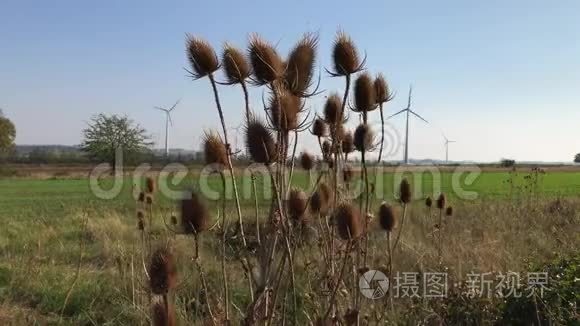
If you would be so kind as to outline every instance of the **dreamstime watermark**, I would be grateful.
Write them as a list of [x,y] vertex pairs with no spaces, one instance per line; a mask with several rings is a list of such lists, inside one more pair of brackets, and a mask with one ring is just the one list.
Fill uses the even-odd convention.
[[[108,200],[113,199],[120,195],[126,183],[131,182],[135,197],[141,191],[142,183],[145,176],[155,175],[160,195],[172,200],[183,199],[184,191],[180,187],[188,177],[194,182],[191,186],[209,200],[216,200],[224,197],[228,200],[234,200],[234,192],[228,169],[223,166],[213,164],[191,169],[180,163],[171,163],[154,170],[151,164],[145,163],[138,166],[131,171],[124,171],[122,150],[118,148],[115,160],[114,178],[111,182],[100,182],[104,178],[110,179],[112,169],[109,163],[98,164],[89,174],[89,187],[95,197]],[[401,165],[396,166],[371,165],[367,166],[369,185],[372,190],[372,196],[379,200],[398,196],[399,186],[403,178],[407,178],[413,186],[413,198],[420,199],[444,193],[463,200],[476,200],[479,194],[471,189],[483,171],[477,166],[464,167],[412,166]],[[236,181],[238,194],[243,201],[253,199],[254,185],[258,197],[266,200],[273,198],[270,170],[262,164],[250,164],[244,167],[236,166]],[[320,174],[333,175],[326,163],[317,164],[313,170],[297,173],[299,163],[295,162],[294,175],[294,183],[307,193],[311,193],[317,188]],[[349,182],[339,181],[343,196],[349,201],[358,198],[365,190],[365,181],[359,177],[363,170],[353,162],[347,162],[350,168],[359,173]],[[225,174],[227,180],[224,188],[217,170]],[[390,152],[397,150],[386,146],[383,150]],[[341,171],[346,168],[343,162],[338,167]],[[285,171],[288,178],[291,170],[289,166]],[[257,180],[253,185],[252,180]]]
[[[393,298],[447,298],[449,289],[448,274],[440,272],[427,272],[423,273],[413,272],[397,272],[393,277],[391,285],[385,274],[377,270],[369,270],[362,275],[359,280],[359,290],[364,297],[374,300],[383,298],[390,289]],[[462,289],[464,294],[469,298],[486,297],[507,298],[511,297],[516,298],[537,296],[541,298],[548,289],[549,278],[547,272],[528,272],[525,277],[526,282],[522,282],[523,277],[518,272],[478,273],[472,273],[466,274],[466,280]],[[453,285],[457,287],[458,283]]]

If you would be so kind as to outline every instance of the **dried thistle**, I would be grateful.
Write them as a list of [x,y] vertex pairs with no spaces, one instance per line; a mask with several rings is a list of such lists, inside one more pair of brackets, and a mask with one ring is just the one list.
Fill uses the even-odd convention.
[[346,132],[342,140],[342,151],[347,154],[354,152],[355,149],[354,145],[354,141],[353,136],[351,132]]
[[147,177],[145,181],[145,192],[149,194],[154,193],[156,189],[156,183],[154,178],[152,177]]
[[379,213],[378,211],[380,225],[384,230],[388,232],[392,232],[396,223],[396,217],[393,208],[385,202],[383,202],[379,208]]
[[153,198],[154,200],[153,194],[148,194],[145,196],[145,200],[146,204],[150,205],[153,204]]
[[374,82],[375,98],[376,104],[379,104],[387,102],[392,100],[393,96],[391,93],[387,82],[383,75],[379,73],[375,79]]
[[356,112],[362,112],[364,114],[377,108],[376,101],[375,88],[372,79],[369,74],[365,72],[359,75],[355,82],[354,89],[354,93],[355,105],[352,109]]
[[241,83],[247,79],[251,75],[251,70],[250,66],[245,57],[242,51],[227,43],[225,43],[222,55],[222,60],[224,72],[227,79],[227,83],[231,85]]
[[433,203],[431,197],[427,197],[425,201],[425,205],[429,208],[431,208]]
[[411,202],[412,194],[411,190],[411,186],[407,179],[405,178],[401,181],[400,186],[399,193],[400,199],[402,203],[407,204]]
[[174,288],[176,284],[176,279],[177,273],[172,254],[167,248],[163,247],[156,250],[151,257],[151,262],[149,267],[150,283],[151,292],[158,295],[166,295],[170,289]]
[[213,73],[219,69],[219,63],[217,55],[211,45],[206,41],[200,38],[188,34],[186,40],[187,56],[192,70],[189,72],[194,79],[198,79],[204,77]]
[[327,123],[323,120],[319,118],[314,119],[312,134],[318,137],[327,137],[329,134],[329,129]]
[[365,124],[360,124],[355,130],[353,142],[356,149],[361,152],[368,152],[372,150],[374,146],[374,134],[372,130],[369,125]]
[[312,156],[306,152],[303,152],[300,157],[300,161],[301,165],[302,168],[307,171],[311,170],[314,166],[314,160]]
[[343,121],[342,105],[342,101],[337,93],[332,93],[327,99],[324,108],[324,117],[326,122],[331,125],[334,125]]
[[245,130],[245,138],[247,151],[254,162],[266,164],[267,165],[277,160],[277,156],[276,145],[272,134],[260,120],[256,118],[252,118],[248,123]]
[[332,199],[332,192],[329,186],[325,183],[321,183],[318,188],[316,192],[312,195],[310,203],[310,208],[312,213],[319,213],[324,216],[328,214],[331,205]]
[[299,189],[294,188],[289,192],[287,203],[286,201],[287,208],[289,215],[294,221],[299,222],[303,220],[305,209],[306,211],[307,200],[307,196],[305,192]]
[[140,192],[138,196],[138,201],[142,203],[145,201],[145,194],[144,192]]
[[441,193],[436,201],[436,204],[437,208],[441,210],[445,208],[446,204],[446,199],[445,194]]
[[322,144],[322,153],[324,158],[327,158],[331,157],[332,151],[332,146],[330,142],[331,141],[325,140]]
[[312,84],[313,71],[315,66],[318,37],[310,33],[306,33],[303,37],[292,50],[288,58],[285,76],[286,88],[294,95],[300,97],[307,97],[313,95],[308,93],[308,90]]
[[302,103],[300,98],[286,91],[280,91],[277,97],[272,95],[270,99],[269,108],[272,114],[272,123],[277,131],[279,130],[287,132],[296,129],[298,126],[298,116],[301,110]]
[[347,203],[343,203],[337,207],[333,215],[334,220],[337,224],[338,235],[344,240],[356,239],[363,233],[363,229],[360,217],[358,210],[353,207],[353,205]]
[[448,206],[446,209],[446,216],[450,217],[451,216],[453,215],[453,208],[452,206]]
[[360,62],[357,49],[350,37],[342,31],[339,31],[335,40],[332,55],[333,59],[334,71],[329,73],[334,76],[346,76],[357,72],[363,69],[364,61]]
[[144,220],[144,218],[145,214],[143,210],[139,209],[136,214],[138,220],[140,221]]
[[257,34],[253,34],[250,38],[249,47],[249,57],[253,69],[254,79],[254,83],[257,85],[263,85],[268,84],[280,79],[284,74],[284,65],[283,61],[273,46],[266,41],[260,38]]
[[210,131],[205,133],[202,141],[204,150],[205,160],[205,164],[218,164],[224,167],[227,165],[228,155],[227,151],[226,146],[222,141],[220,137],[214,132]]
[[208,228],[208,224],[209,214],[206,206],[203,202],[198,194],[192,191],[191,198],[186,198],[181,200],[181,222],[183,230],[186,234],[193,234],[202,232]]
[[167,305],[167,308],[163,302],[157,301],[159,302],[154,303],[152,309],[152,322],[153,326],[176,326],[174,310],[172,305]]

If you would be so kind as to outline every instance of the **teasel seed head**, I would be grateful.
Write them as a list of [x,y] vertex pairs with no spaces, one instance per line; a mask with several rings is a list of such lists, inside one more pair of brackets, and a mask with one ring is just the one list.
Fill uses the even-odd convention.
[[359,212],[352,205],[347,203],[343,203],[337,207],[334,213],[333,212],[333,217],[337,225],[338,235],[344,240],[356,239],[361,236],[363,232],[363,228]]
[[343,123],[339,123],[335,125],[334,126],[334,130],[332,130],[333,135],[332,136],[332,140],[337,142],[340,143],[341,143],[344,138],[346,132],[344,127]]
[[343,122],[342,101],[340,97],[337,93],[332,93],[327,99],[324,108],[324,115],[325,121],[330,125],[332,125]]
[[378,211],[380,226],[381,224],[382,229],[388,232],[392,232],[396,223],[396,217],[393,208],[385,202],[383,202],[379,208],[379,213]]
[[[276,130],[287,132],[296,129],[298,126],[298,116],[301,110],[302,104],[301,99],[286,91],[279,91],[278,97],[272,95],[270,99],[269,107],[271,114],[272,123]],[[279,98],[279,101],[275,100]]]
[[393,96],[391,93],[387,82],[383,75],[379,73],[375,79],[374,82],[375,96],[376,104],[379,104],[387,102],[392,100]]
[[273,46],[269,43],[261,38],[257,34],[253,34],[250,38],[248,53],[253,70],[254,80],[255,85],[263,85],[268,84],[280,79],[284,74],[284,65],[283,61]]
[[402,203],[407,204],[411,202],[412,195],[411,186],[407,179],[403,178],[400,184],[399,196]]
[[290,218],[296,222],[299,222],[303,220],[304,215],[306,208],[308,198],[305,192],[299,189],[295,188],[290,191],[288,195],[287,203],[287,208]]
[[450,217],[451,216],[453,215],[453,208],[452,206],[448,206],[446,209],[446,216]]
[[432,198],[431,197],[427,197],[425,201],[425,205],[429,208],[431,208],[433,203],[432,200]]
[[181,222],[184,233],[188,234],[192,234],[199,233],[206,230],[208,226],[209,215],[208,210],[205,204],[200,197],[199,193],[192,192],[190,198],[185,198],[181,200]]
[[335,40],[332,55],[333,59],[334,71],[330,73],[334,76],[346,76],[360,71],[364,65],[364,61],[360,62],[357,49],[350,37],[342,31],[339,31]]
[[294,95],[298,97],[308,97],[314,94],[307,93],[312,84],[313,71],[315,66],[318,38],[315,34],[307,33],[303,37],[295,46],[291,51],[288,58],[285,76],[286,88]]
[[323,120],[319,118],[316,118],[313,123],[313,127],[312,134],[318,137],[327,137],[329,134],[329,129],[327,123]]
[[351,132],[346,132],[342,140],[342,151],[347,154],[354,152],[355,149],[354,145],[354,141],[353,136]]
[[353,169],[352,168],[350,165],[345,165],[343,168],[343,178],[344,182],[349,182],[352,180],[354,173]]
[[153,198],[154,200],[153,194],[148,194],[145,196],[145,200],[146,204],[150,205],[153,204]]
[[445,194],[441,193],[436,201],[437,210],[438,209],[440,209],[441,210],[445,208],[446,204],[446,199]]
[[166,247],[161,247],[155,251],[151,257],[151,262],[149,267],[150,285],[152,293],[159,295],[163,295],[167,294],[169,290],[174,288],[176,284],[176,280],[177,272],[173,257],[170,251]]
[[140,221],[144,220],[145,214],[143,210],[139,209],[136,214],[138,220]]
[[212,131],[204,132],[203,143],[205,162],[207,164],[213,164],[220,165],[222,169],[227,165],[228,159],[228,155],[227,151],[226,146],[222,141],[220,137],[217,133]]
[[374,133],[368,124],[360,124],[355,130],[353,142],[355,147],[358,151],[363,152],[363,151],[367,152],[371,151],[374,147]]
[[219,69],[219,60],[212,46],[205,40],[191,35],[187,35],[186,43],[187,55],[192,70],[189,71],[194,79],[198,79],[213,73]]
[[256,118],[251,118],[248,123],[245,129],[245,138],[247,151],[254,162],[268,165],[276,161],[277,155],[276,144],[270,130],[265,126],[263,122]]
[[303,152],[300,157],[300,161],[301,165],[302,168],[307,171],[311,170],[314,166],[314,158],[309,154],[307,152]]
[[322,144],[322,153],[324,158],[326,159],[330,157],[331,157],[332,151],[332,146],[330,141],[329,140],[325,140]]
[[167,310],[165,305],[162,301],[158,301],[153,304],[152,311],[152,322],[153,326],[176,326],[174,310],[172,305],[167,305]]
[[154,178],[152,177],[147,177],[145,181],[145,192],[149,194],[154,193],[156,188],[156,183]]
[[373,110],[377,108],[375,90],[373,81],[369,74],[366,72],[359,75],[355,82],[354,89],[354,95],[355,105],[352,109],[356,112],[368,112]]
[[245,56],[242,51],[227,43],[226,43],[223,50],[222,57],[222,62],[224,71],[227,81],[227,83],[232,85],[241,83],[249,77],[251,73],[251,69],[249,64]]
[[138,230],[144,230],[144,224],[143,220],[139,220],[138,223]]
[[139,202],[143,203],[145,200],[145,193],[141,191],[140,193],[139,191],[138,200]]
[[310,209],[312,213],[318,213],[322,215],[322,216],[326,216],[332,203],[332,192],[329,186],[325,183],[320,183],[317,190],[312,196],[310,202]]

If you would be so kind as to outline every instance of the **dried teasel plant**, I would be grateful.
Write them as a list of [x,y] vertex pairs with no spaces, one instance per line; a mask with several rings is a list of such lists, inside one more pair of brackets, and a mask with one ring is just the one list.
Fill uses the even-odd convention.
[[374,145],[375,138],[374,133],[369,125],[365,124],[360,124],[355,130],[353,142],[355,149],[361,152],[369,152],[374,148],[375,144]]
[[323,110],[325,122],[330,125],[333,126],[342,122],[343,121],[342,102],[338,94],[333,92],[327,99],[324,106],[324,110]]
[[453,214],[453,208],[452,206],[448,206],[446,209],[446,213],[445,213],[447,217],[451,217]]
[[349,154],[355,151],[354,141],[353,134],[350,132],[346,132],[342,140],[342,150],[344,154],[345,152],[345,160],[348,160],[348,154]]
[[396,218],[395,213],[393,207],[389,205],[385,202],[383,202],[379,208],[378,217],[379,215],[379,220],[381,228],[387,232],[392,232],[396,224]]
[[354,105],[351,109],[355,112],[361,113],[363,118],[363,122],[365,125],[368,121],[368,112],[375,110],[377,108],[376,99],[375,89],[373,81],[369,74],[365,72],[359,75],[355,81],[354,90]]
[[303,221],[305,212],[307,207],[308,196],[306,194],[303,190],[296,188],[292,188],[288,195],[288,198],[286,202],[288,213],[290,217],[294,222],[298,223]]
[[172,305],[167,304],[167,305],[163,302],[158,302],[153,303],[151,314],[151,320],[153,326],[175,326],[176,324],[174,308]]
[[152,293],[159,295],[167,295],[168,292],[175,287],[177,279],[177,271],[172,253],[166,247],[161,247],[154,252],[151,258],[151,262],[149,268],[150,286]]
[[310,202],[310,209],[312,213],[319,214],[322,216],[328,215],[333,200],[332,195],[333,191],[331,189],[326,183],[322,182],[319,185],[317,190],[312,194]]
[[212,164],[218,166],[220,171],[227,165],[227,161],[228,157],[227,150],[225,145],[222,141],[217,133],[212,131],[206,131],[202,141],[204,153],[205,161],[206,164]]
[[404,225],[406,215],[407,215],[408,206],[412,199],[412,191],[411,186],[407,179],[403,178],[399,186],[399,199],[403,206],[403,211],[400,225],[395,241],[393,245],[393,251],[396,249],[401,236]]
[[264,123],[257,118],[251,118],[248,122],[245,129],[245,142],[247,151],[254,162],[269,165],[276,161],[278,154],[277,147],[271,132],[264,124]]
[[180,204],[181,216],[181,225],[184,233],[189,234],[197,234],[208,229],[209,225],[209,213],[207,208],[200,195],[196,192],[192,191],[190,197],[182,199]]
[[362,235],[363,231],[363,226],[360,215],[359,211],[350,204],[346,203],[338,205],[333,214],[333,218],[336,224],[339,237],[344,240],[353,240],[358,238]]
[[311,92],[308,91],[312,86],[315,65],[316,63],[316,54],[318,42],[318,38],[317,35],[310,33],[306,33],[298,43],[294,47],[289,54],[286,65],[285,78],[285,84],[290,93],[298,97],[310,97],[316,94],[317,86],[315,90]]
[[249,78],[252,72],[249,64],[243,52],[232,45],[228,43],[225,43],[221,57],[222,59],[223,70],[227,81],[226,84],[232,85],[235,84],[240,84],[244,82]]
[[392,100],[394,97],[390,90],[387,82],[383,75],[379,73],[374,81],[375,97],[376,103],[379,107],[381,122],[381,137],[379,153],[377,160],[377,162],[381,162],[382,158],[382,154],[384,142],[384,120],[383,105],[388,102]]
[[324,137],[328,137],[329,135],[329,131],[328,124],[323,120],[319,118],[315,118],[315,119],[312,126],[312,134],[318,137],[319,139]]
[[268,110],[270,111],[271,115],[270,121],[274,129],[286,133],[299,127],[299,114],[302,110],[302,102],[300,98],[286,91],[279,91],[277,95],[273,94],[270,98]]
[[333,65],[333,71],[326,70],[332,76],[348,76],[363,70],[366,58],[361,61],[359,57],[357,48],[351,38],[346,33],[339,31],[335,39],[332,53]]
[[186,38],[186,53],[192,69],[188,71],[192,78],[199,79],[212,74],[220,68],[219,60],[212,46],[205,40],[195,36],[188,34]]
[[284,75],[285,70],[284,63],[274,47],[269,43],[261,38],[258,34],[252,34],[250,37],[248,52],[253,71],[253,80],[254,84],[259,86],[271,84],[281,79]]
[[156,183],[154,178],[150,176],[145,179],[145,191],[147,194],[151,194],[155,192],[156,188]]
[[300,163],[303,170],[309,171],[313,169],[314,165],[314,158],[309,153],[305,152],[302,152],[300,156]]

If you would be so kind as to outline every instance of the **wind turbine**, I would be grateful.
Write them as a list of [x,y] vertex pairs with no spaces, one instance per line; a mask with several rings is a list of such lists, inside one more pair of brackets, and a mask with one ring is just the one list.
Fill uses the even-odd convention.
[[449,143],[453,143],[457,142],[453,140],[449,140],[444,134],[442,134],[445,139],[445,152],[446,162],[447,164],[449,160],[448,157],[448,153]]
[[409,87],[408,104],[406,108],[388,117],[387,119],[389,119],[402,113],[406,112],[406,134],[405,139],[404,160],[405,164],[408,164],[408,160],[409,138],[409,115],[412,114],[427,123],[429,123],[428,121],[412,110],[411,109],[412,85]]
[[169,109],[156,106],[156,107],[153,108],[162,111],[166,114],[165,138],[165,158],[169,157],[168,156],[168,131],[170,123],[173,127],[173,124],[170,113],[175,109],[178,104],[179,104],[180,100],[177,100],[174,105],[169,108]]

